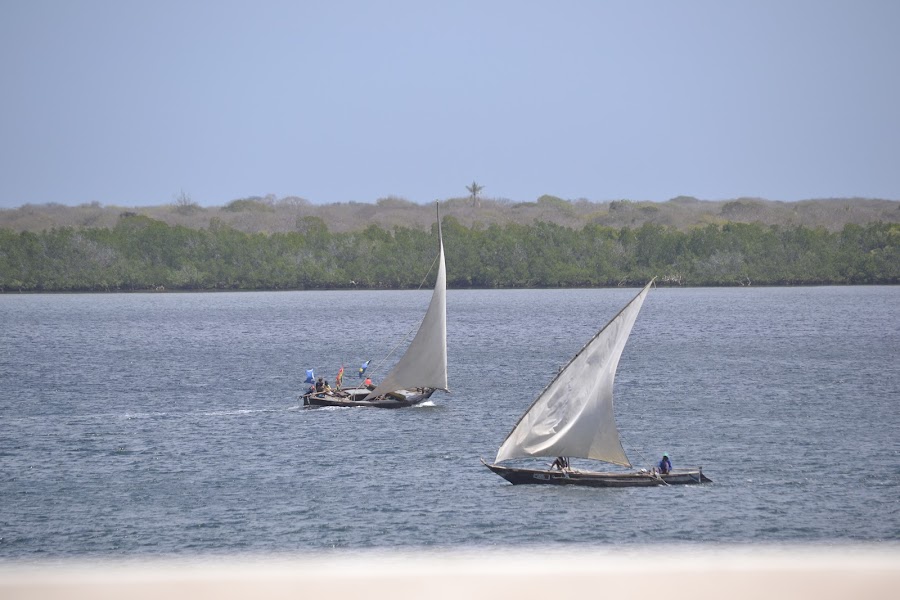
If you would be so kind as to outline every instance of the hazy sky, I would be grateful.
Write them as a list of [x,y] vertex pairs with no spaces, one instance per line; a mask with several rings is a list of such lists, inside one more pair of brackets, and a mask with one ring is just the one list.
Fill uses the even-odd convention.
[[32,203],[140,205],[171,203],[182,190],[201,205],[220,205],[250,195],[300,196],[316,203],[376,200],[393,194],[418,203],[467,195],[465,185],[477,180],[486,196],[529,202],[546,193],[564,198],[664,200],[683,194],[711,200],[749,196],[780,200],[856,196],[900,199],[900,2],[891,0],[534,1],[166,0],[0,0],[0,207]]

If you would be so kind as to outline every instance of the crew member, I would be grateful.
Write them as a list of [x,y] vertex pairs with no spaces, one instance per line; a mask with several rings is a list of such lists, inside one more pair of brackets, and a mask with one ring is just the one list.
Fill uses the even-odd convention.
[[668,474],[672,469],[672,464],[667,453],[664,453],[661,460],[659,462],[658,467],[660,474]]

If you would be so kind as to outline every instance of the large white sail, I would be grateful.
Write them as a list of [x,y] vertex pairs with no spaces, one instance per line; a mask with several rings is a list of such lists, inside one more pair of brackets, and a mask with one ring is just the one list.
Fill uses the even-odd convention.
[[653,282],[652,281],[602,329],[597,333],[544,390],[521,418],[499,449],[495,462],[522,457],[555,457],[559,456],[589,458],[630,467],[630,463],[623,449],[615,421],[613,402],[613,385],[618,362],[644,300]]
[[434,290],[431,301],[417,333],[404,354],[389,373],[364,400],[369,400],[377,396],[403,389],[414,389],[422,386],[448,391],[446,327],[446,271],[440,221],[438,216],[439,252],[439,266]]

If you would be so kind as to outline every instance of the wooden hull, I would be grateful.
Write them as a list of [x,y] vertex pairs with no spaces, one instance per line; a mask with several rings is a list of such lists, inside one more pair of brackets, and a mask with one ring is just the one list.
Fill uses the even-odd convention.
[[482,461],[488,469],[515,485],[528,484],[571,485],[593,487],[650,487],[664,485],[673,485],[710,483],[711,479],[702,474],[702,469],[679,469],[664,475],[643,471],[619,473],[586,471],[571,469],[565,471],[517,468],[491,464]]
[[431,388],[425,388],[403,393],[393,393],[367,400],[363,400],[369,392],[363,388],[341,391],[308,395],[303,396],[303,405],[310,408],[323,407],[362,407],[385,408],[400,408],[413,406],[421,403],[429,399],[435,390]]

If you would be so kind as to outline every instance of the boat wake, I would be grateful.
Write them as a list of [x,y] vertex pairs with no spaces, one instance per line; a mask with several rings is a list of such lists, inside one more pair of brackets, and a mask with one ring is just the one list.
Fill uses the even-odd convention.
[[122,416],[125,420],[144,419],[156,418],[163,417],[167,417],[170,413],[162,412],[155,412],[151,413],[126,413]]
[[260,413],[275,412],[282,410],[282,409],[267,408],[263,409],[239,409],[198,413],[202,416],[218,417],[225,416],[243,415]]
[[221,417],[226,417],[288,411],[293,410],[297,410],[302,407],[293,406],[287,407],[249,409],[238,409],[198,412],[157,412],[135,413],[126,413],[119,416],[125,420],[159,419],[164,418],[170,419],[174,418]]

